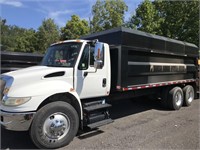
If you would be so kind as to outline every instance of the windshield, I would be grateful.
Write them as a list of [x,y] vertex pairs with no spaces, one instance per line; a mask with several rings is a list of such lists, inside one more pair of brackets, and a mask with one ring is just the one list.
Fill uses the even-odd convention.
[[69,42],[67,43],[66,43],[55,45],[52,46],[47,49],[47,52],[43,59],[41,63],[41,65],[47,66],[58,67],[74,67],[75,64],[80,50],[81,48],[82,43],[74,42]]

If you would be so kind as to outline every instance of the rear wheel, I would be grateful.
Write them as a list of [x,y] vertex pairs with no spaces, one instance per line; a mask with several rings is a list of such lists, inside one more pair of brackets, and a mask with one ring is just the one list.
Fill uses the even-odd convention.
[[190,85],[188,85],[183,88],[184,98],[184,104],[183,102],[184,106],[190,106],[192,102],[194,99],[194,88]]
[[33,120],[30,131],[30,135],[32,140],[37,147],[42,149],[46,149],[53,148],[53,149],[57,148],[62,147],[70,143],[75,136],[78,130],[79,124],[79,118],[77,113],[75,109],[69,104],[68,103],[59,101],[60,102],[53,102],[46,105],[39,110],[36,114]]
[[167,104],[169,108],[174,110],[178,110],[182,107],[183,103],[183,92],[181,88],[179,87],[175,87],[171,89],[168,94],[167,100]]

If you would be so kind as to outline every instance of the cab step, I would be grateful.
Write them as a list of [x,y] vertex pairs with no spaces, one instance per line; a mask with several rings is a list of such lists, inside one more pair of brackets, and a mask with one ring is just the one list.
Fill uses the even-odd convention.
[[101,104],[105,102],[104,100],[99,100],[95,101],[87,102],[83,103],[83,106],[86,107],[94,105]]
[[99,100],[87,102],[83,103],[83,110],[84,114],[83,119],[83,126],[88,127],[91,129],[93,129],[103,125],[108,124],[112,122],[113,122],[111,118],[110,120],[109,109],[112,105],[107,103],[105,99],[101,100]]
[[87,125],[87,127],[91,128],[89,129],[94,129],[101,126],[108,124],[113,122],[113,120],[109,118],[110,119],[107,119],[97,122],[90,124]]
[[86,112],[90,112],[102,109],[105,109],[111,107],[111,105],[106,103],[104,104],[100,104],[90,105],[86,107],[84,107],[84,111]]

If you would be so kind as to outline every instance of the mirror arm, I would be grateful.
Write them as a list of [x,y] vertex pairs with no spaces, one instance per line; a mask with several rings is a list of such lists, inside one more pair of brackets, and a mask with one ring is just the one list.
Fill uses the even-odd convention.
[[89,73],[96,73],[97,72],[97,68],[96,67],[94,72],[91,72],[85,71],[83,75],[84,75],[85,78],[88,74]]
[[94,72],[90,71],[91,72],[85,71],[84,74],[92,73],[96,73],[97,72],[97,68],[96,67]]

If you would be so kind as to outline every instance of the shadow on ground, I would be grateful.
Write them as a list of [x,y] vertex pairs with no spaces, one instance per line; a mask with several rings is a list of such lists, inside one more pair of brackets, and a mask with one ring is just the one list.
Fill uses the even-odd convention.
[[[133,99],[116,101],[112,102],[112,107],[110,110],[111,118],[115,120],[126,116],[135,114],[154,109],[155,110],[166,111],[170,111],[163,108],[163,107],[160,102],[160,101],[155,99],[151,100],[147,98],[143,97],[139,97],[141,98]],[[30,139],[29,134],[28,132],[20,132],[8,131],[2,128],[1,129],[1,149],[37,149]],[[79,131],[79,133],[77,135],[78,138],[83,140],[90,137],[95,136],[104,132],[100,130],[88,130],[88,129],[84,131]]]
[[154,109],[157,110],[166,111],[170,111],[163,107],[162,103],[161,105],[161,100],[155,99],[150,99],[146,97],[140,97],[136,98],[120,100],[112,102],[112,108],[110,110],[111,118],[113,119],[117,119],[131,115],[146,111]]
[[1,149],[37,149],[37,147],[35,147],[35,146],[32,142],[29,136],[29,133],[28,132],[24,132],[23,130],[23,132],[11,131],[5,130],[5,129],[1,127]]

